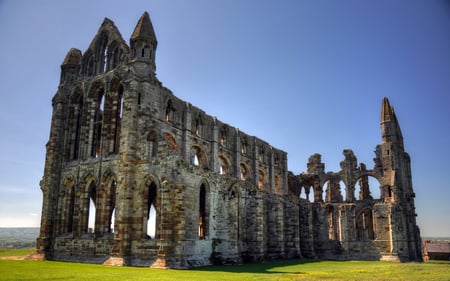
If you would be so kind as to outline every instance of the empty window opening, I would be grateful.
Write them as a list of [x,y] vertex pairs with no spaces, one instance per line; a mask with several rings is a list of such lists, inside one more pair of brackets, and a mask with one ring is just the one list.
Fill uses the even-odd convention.
[[74,192],[72,189],[70,196],[68,210],[68,217],[67,232],[71,233],[72,231],[73,233],[73,218],[74,214],[75,200]]
[[66,209],[65,213],[66,217],[64,218],[65,222],[65,226],[63,223],[63,231],[61,232],[66,232],[70,233],[73,232],[73,221],[75,202],[75,192],[74,183],[73,179],[69,178],[70,179],[66,180],[65,187],[66,191],[65,195],[66,197],[65,199]]
[[103,51],[103,59],[102,72],[106,72],[108,70],[107,66],[108,58],[108,49],[106,46]]
[[174,109],[173,104],[171,100],[168,100],[165,113],[165,121],[168,122],[173,121]]
[[174,138],[171,134],[167,133],[163,133],[164,138],[166,139],[169,146],[172,151],[176,151],[178,150],[178,146],[175,139]]
[[247,153],[247,149],[248,143],[246,138],[243,138],[241,141],[241,154],[246,155]]
[[263,188],[265,187],[266,177],[264,171],[260,170],[259,169],[258,178],[258,186],[259,188]]
[[244,164],[240,164],[240,176],[241,180],[246,180],[249,174],[249,172],[247,168]]
[[347,198],[347,193],[346,186],[344,182],[344,181],[340,180],[342,181],[339,181],[338,185],[339,191],[340,202],[345,202],[349,200],[346,200],[350,198]]
[[277,166],[278,166],[279,162],[279,158],[278,154],[275,153],[274,156],[274,165]]
[[115,154],[119,153],[120,143],[121,122],[122,120],[123,100],[123,85],[120,85],[120,86],[117,93],[117,106],[115,114],[114,134],[113,143],[113,154]]
[[149,151],[150,157],[156,157],[157,155],[158,150],[157,135],[155,131],[153,131],[149,134],[148,138],[149,142]]
[[112,69],[118,66],[120,57],[120,53],[121,51],[116,45],[111,53],[110,51],[111,56],[109,66],[110,64],[111,69]]
[[114,233],[115,219],[115,208],[114,208],[111,213],[110,218],[110,223],[109,230],[110,228],[110,233]]
[[309,200],[308,195],[306,193],[306,188],[303,186],[301,187],[300,198]]
[[79,99],[78,105],[76,109],[74,110],[75,118],[75,137],[72,154],[73,155],[71,160],[77,160],[78,158],[79,149],[81,132],[82,115],[83,105],[83,98],[82,95]]
[[337,240],[338,238],[338,230],[337,225],[336,216],[332,208],[328,212],[328,216],[329,236],[329,240]]
[[147,213],[146,229],[145,229],[147,236],[153,239],[156,237],[156,221],[157,213],[155,205],[157,197],[157,188],[155,182],[150,182],[152,183],[148,186],[147,207],[146,209]]
[[123,110],[124,102],[123,93],[124,89],[122,84],[119,88],[118,95],[118,115],[117,113],[119,121],[122,119],[123,114]]
[[89,212],[88,229],[88,233],[94,233],[95,229],[95,216],[96,210],[95,205],[92,199],[90,199],[89,202]]
[[380,184],[376,178],[371,176],[368,177],[369,181],[369,184],[370,192],[374,200],[375,199],[380,199],[381,197],[381,189]]
[[155,238],[156,230],[156,210],[154,206],[154,204],[151,204],[149,211],[149,216],[147,222],[147,234],[150,238],[154,239]]
[[115,216],[116,196],[116,190],[117,182],[114,180],[113,179],[110,186],[109,195],[109,199],[108,197],[109,203],[108,210],[107,210],[109,213],[108,221],[109,223],[108,228],[108,232],[112,233],[114,232]]
[[91,156],[96,158],[100,156],[100,150],[101,136],[103,116],[104,104],[104,88],[99,88],[96,93],[97,99],[94,103],[94,109],[93,113],[94,115],[91,122],[92,126],[91,129],[92,131]]
[[278,189],[280,187],[281,183],[281,177],[278,175],[277,174],[274,178],[274,183],[276,188]]
[[88,221],[87,222],[87,229],[88,233],[94,233],[95,231],[96,217],[96,203],[97,195],[96,186],[94,182],[91,182],[91,183],[88,190],[88,196],[87,211],[86,216]]
[[199,166],[199,159],[197,154],[194,154],[193,160],[193,164],[196,166]]
[[227,135],[228,135],[226,127],[222,128],[222,129],[220,133],[220,145],[226,147],[227,145]]
[[190,161],[191,159],[191,164],[195,166],[205,166],[207,162],[206,156],[204,152],[201,148],[197,146],[193,146],[191,149],[191,156]]
[[89,200],[89,206],[88,213],[89,211],[88,222],[88,233],[94,233],[95,231],[95,223],[96,211],[96,207],[93,199],[91,197]]
[[227,160],[222,156],[219,156],[218,160],[219,162],[219,171],[220,175],[223,175],[228,174],[228,168],[229,170],[228,166],[229,167]]
[[371,176],[361,176],[363,177],[359,178],[358,183],[355,187],[355,196],[356,200],[366,200],[379,199],[381,198],[380,185],[377,179]]
[[198,235],[200,239],[204,239],[207,234],[206,232],[207,228],[207,223],[206,202],[206,188],[204,184],[202,184],[200,188],[199,203],[199,214],[198,231]]
[[265,151],[264,147],[260,147],[259,151],[258,160],[261,162],[265,162]]
[[99,97],[98,103],[100,111],[103,112],[105,107],[105,99],[103,94],[102,93]]
[[365,209],[365,210],[361,212],[357,219],[357,236],[359,240],[364,240],[368,239],[372,240],[375,239],[373,221],[372,209]]
[[197,136],[201,136],[202,132],[203,121],[201,116],[199,115],[196,120],[195,123],[195,133]]

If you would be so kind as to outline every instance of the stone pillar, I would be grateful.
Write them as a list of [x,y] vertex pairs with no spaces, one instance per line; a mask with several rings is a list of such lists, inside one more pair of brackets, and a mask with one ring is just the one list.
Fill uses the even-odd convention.
[[135,166],[137,142],[138,142],[138,111],[137,96],[139,86],[138,82],[132,81],[125,81],[124,86],[124,95],[122,119],[122,127],[120,139],[120,164],[119,168],[117,189],[116,216],[117,219],[116,224],[119,229],[115,232],[114,243],[112,254],[113,256],[123,258],[122,263],[127,264],[126,258],[131,255],[131,241],[133,238],[133,224],[141,222],[133,211],[135,207],[134,205],[135,201],[134,194],[136,190]]
[[185,103],[185,107],[183,113],[183,120],[182,129],[183,127],[182,144],[181,151],[183,159],[189,163],[190,163],[190,159],[191,139],[191,125],[192,127],[190,105],[189,103]]
[[235,130],[235,136],[233,141],[234,151],[233,163],[232,164],[234,167],[235,174],[231,176],[234,176],[238,178],[241,178],[241,170],[240,166],[241,156],[241,145],[239,129],[237,127]]
[[52,246],[55,223],[56,208],[58,204],[58,194],[61,176],[60,164],[62,160],[62,147],[64,136],[64,120],[65,107],[61,97],[61,93],[59,91],[53,99],[53,110],[49,141],[46,146],[47,151],[43,178],[40,183],[40,186],[43,193],[43,201],[41,218],[40,233],[36,245],[37,253],[42,256],[50,252]]
[[250,156],[251,154],[252,165],[252,170],[253,174],[252,178],[254,179],[253,184],[259,188],[259,182],[260,178],[259,171],[259,161],[258,163],[259,153],[258,148],[257,141],[255,137],[252,137],[253,150],[252,150],[250,155],[250,151],[249,154]]
[[216,117],[213,117],[213,119],[211,123],[211,143],[210,162],[210,166],[213,170],[214,172],[219,173],[220,171],[219,163],[218,158],[218,146],[219,138],[217,121]]

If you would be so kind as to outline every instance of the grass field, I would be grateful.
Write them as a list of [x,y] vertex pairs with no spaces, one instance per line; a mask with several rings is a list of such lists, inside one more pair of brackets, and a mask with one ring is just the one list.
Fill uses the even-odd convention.
[[[19,256],[19,251],[0,251],[0,280],[94,280],[98,281],[109,280],[175,280],[179,281],[186,280],[317,280],[450,280],[450,262],[446,261],[440,262],[412,263],[377,262],[357,261],[322,261],[298,260],[283,262],[274,262],[259,264],[248,264],[240,266],[212,266],[189,270],[167,270],[130,267],[111,267],[99,265],[45,261],[5,260],[5,256]],[[21,250],[22,256],[30,251]]]

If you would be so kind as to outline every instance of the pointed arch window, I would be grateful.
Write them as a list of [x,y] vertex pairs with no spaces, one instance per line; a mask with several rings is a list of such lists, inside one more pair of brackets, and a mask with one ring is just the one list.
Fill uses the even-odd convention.
[[258,161],[259,160],[261,162],[265,162],[265,150],[264,146],[261,146],[259,149]]
[[198,231],[198,237],[201,239],[205,239],[208,234],[209,223],[208,206],[208,198],[207,189],[204,183],[202,183],[200,187],[199,198],[199,210]]
[[120,64],[120,60],[122,55],[122,50],[118,45],[117,41],[115,41],[111,43],[108,48],[107,61],[107,69],[110,70],[115,68]]
[[246,138],[245,137],[241,139],[241,153],[242,155],[246,155],[248,152],[248,142]]
[[153,240],[156,236],[157,226],[156,220],[157,216],[157,210],[155,205],[157,200],[157,187],[155,183],[151,181],[151,183],[147,185],[147,189],[146,206],[145,211],[146,209],[146,219],[145,232],[148,238],[153,238]]
[[73,226],[74,222],[73,218],[74,216],[75,200],[75,184],[73,178],[69,176],[64,182],[64,188],[62,208],[61,226],[60,231],[62,233],[69,233],[73,232],[74,227]]
[[91,105],[93,109],[90,118],[90,124],[91,148],[90,155],[95,158],[99,157],[101,152],[100,149],[102,129],[102,124],[105,104],[104,103],[104,90],[103,86],[97,86],[93,91],[91,95],[91,100],[93,100],[92,105]]
[[120,85],[117,92],[117,96],[115,112],[114,136],[113,139],[113,154],[115,154],[119,153],[120,143],[121,122],[122,120],[123,100],[123,86],[121,83]]
[[93,181],[90,185],[88,193],[88,202],[87,213],[88,223],[87,225],[88,229],[88,233],[93,233],[95,232],[96,220],[96,209],[97,193],[96,186],[94,182]]
[[155,157],[157,156],[158,148],[157,135],[155,131],[151,131],[153,132],[150,132],[148,137],[149,145],[149,156],[151,157]]
[[83,67],[82,65],[83,70],[82,71],[84,75],[88,76],[92,76],[94,73],[94,62],[93,53],[91,49],[89,49],[85,54],[83,57]]
[[174,110],[175,112],[172,101],[169,99],[167,103],[166,109],[165,112],[165,120],[166,122],[170,122],[174,120]]
[[68,145],[65,151],[66,159],[69,161],[77,160],[79,155],[80,144],[81,134],[81,130],[83,111],[83,94],[81,90],[77,89],[74,94],[71,100],[68,113],[68,135],[67,133],[68,141]]
[[227,145],[228,131],[226,127],[225,126],[223,127],[222,128],[220,132],[220,145],[226,147]]
[[266,176],[263,170],[259,170],[258,175],[258,187],[260,188],[264,188],[266,181]]
[[201,115],[198,115],[197,119],[195,121],[195,134],[198,136],[202,136],[203,124],[203,117],[202,119]]
[[249,175],[249,171],[245,164],[241,163],[240,166],[240,176],[241,180],[245,180],[247,179]]
[[99,38],[98,43],[97,43],[95,52],[97,61],[97,73],[103,73],[109,70],[107,65],[109,52],[108,51],[108,37],[104,32]]
[[78,103],[78,107],[75,112],[76,116],[75,125],[75,138],[73,150],[73,160],[77,160],[78,158],[79,149],[81,134],[82,115],[83,107],[83,98],[82,95],[79,99]]
[[229,173],[229,165],[227,159],[223,156],[219,156],[218,159],[219,168],[219,172],[221,175],[225,175]]
[[356,229],[357,227],[357,236],[359,240],[366,240],[368,239],[373,240],[375,239],[373,218],[372,211],[372,210],[368,208],[363,210],[357,218]]
[[108,214],[108,223],[107,228],[109,233],[113,233],[114,232],[115,218],[116,198],[116,190],[117,182],[114,180],[112,180],[110,186],[109,190],[107,191],[109,195],[107,205],[108,205],[108,209],[106,210]]
[[206,154],[204,152],[201,148],[197,146],[193,146],[191,149],[191,164],[197,166],[205,166],[207,162],[206,158]]

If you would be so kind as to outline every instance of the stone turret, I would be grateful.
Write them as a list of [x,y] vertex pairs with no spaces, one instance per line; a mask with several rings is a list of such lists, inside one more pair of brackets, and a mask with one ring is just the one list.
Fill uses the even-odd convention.
[[132,62],[140,62],[133,65],[135,66],[133,69],[135,73],[139,76],[146,76],[152,74],[156,71],[155,58],[155,54],[157,46],[157,41],[155,33],[148,13],[146,11],[141,17],[138,22],[131,37],[130,36],[131,57]]
[[81,51],[75,48],[72,48],[67,54],[61,66],[61,70],[60,85],[62,85],[65,83],[71,83],[76,77],[79,73],[80,72],[82,56]]

